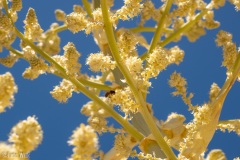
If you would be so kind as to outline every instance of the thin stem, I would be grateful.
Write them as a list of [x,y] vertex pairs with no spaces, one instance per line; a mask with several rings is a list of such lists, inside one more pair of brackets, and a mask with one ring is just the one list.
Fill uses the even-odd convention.
[[109,19],[108,9],[107,5],[106,0],[101,0],[101,6],[104,24],[106,34],[111,52],[116,62],[118,67],[124,76],[133,93],[136,100],[140,105],[140,111],[149,127],[152,133],[158,144],[169,159],[174,160],[176,159],[176,157],[171,149],[164,140],[161,134],[161,133],[155,123],[152,116],[149,112],[147,108],[146,103],[143,98],[141,92],[139,92],[128,70],[123,62],[123,61],[119,53],[114,34],[113,30],[112,25]]
[[68,29],[68,28],[66,24],[59,26],[53,29],[52,32],[57,33],[61,32]]
[[165,24],[165,21],[172,5],[173,0],[168,0],[164,11],[162,15],[160,20],[159,21],[158,26],[154,34],[153,38],[151,42],[150,47],[148,51],[148,53],[151,53],[155,47],[156,47],[159,40],[160,39],[164,24]]
[[156,28],[152,27],[136,27],[134,28],[130,28],[130,31],[137,33],[138,32],[155,32],[156,30]]
[[24,58],[22,53],[19,51],[10,46],[8,49],[7,47],[7,49],[18,56],[22,58]]
[[[173,1],[174,0],[168,0],[164,11],[162,15],[159,20],[156,31],[155,32],[152,40],[148,51],[147,50],[147,55],[145,54],[143,54],[144,57],[147,56],[152,53],[152,52],[155,48],[161,37],[162,32],[164,24],[165,24],[165,21],[172,5]],[[148,92],[144,93],[144,97],[146,100],[147,96],[147,93]],[[146,69],[148,66],[148,62],[146,62]],[[148,90],[148,88],[145,89]],[[142,60],[142,55],[141,58]]]
[[113,88],[109,86],[104,84],[94,82],[83,79],[78,79],[80,83],[81,82],[83,85],[88,86],[92,88],[95,88],[101,90],[110,90]]
[[92,12],[91,7],[88,1],[86,0],[82,0],[82,2],[84,6],[84,9],[85,7],[87,14],[88,12],[89,17],[93,18],[92,17]]
[[161,42],[160,41],[159,46],[163,47],[169,43],[172,42],[173,39],[186,31],[191,27],[203,17],[207,12],[208,11],[208,7],[205,8],[207,9],[205,9],[196,15],[194,19],[193,17],[193,20],[191,20],[183,25],[180,29],[175,32]]
[[[142,32],[155,32],[156,30],[156,28],[154,27],[144,27],[140,26],[140,27],[129,28],[129,30],[135,33]],[[163,31],[166,32],[173,32],[173,30],[168,28],[163,28]]]
[[[18,30],[13,22],[12,23],[15,29],[15,31],[18,37],[21,39],[32,48],[35,52],[39,53],[42,57],[50,63],[55,65],[56,69],[60,72],[63,77],[64,78],[70,81],[84,94],[108,112],[116,121],[122,125],[124,129],[132,135],[137,141],[140,141],[145,137],[140,133],[126,120],[122,117],[111,107],[103,101],[97,96],[87,89],[86,89],[84,85],[79,82],[76,78],[70,77],[67,75],[65,69],[60,65],[46,53],[39,48],[33,43],[24,37],[24,35]],[[8,7],[6,1],[6,0],[3,1],[4,7],[5,9],[9,18],[11,19],[11,16],[8,11]]]
[[[179,29],[168,37],[161,42],[157,44],[160,46],[163,47],[165,46],[174,40],[175,38],[176,37],[185,32],[186,31],[202,18],[207,12],[209,7],[211,6],[209,5],[208,5],[205,10],[202,11],[195,16],[195,18],[194,18],[188,22],[186,23]],[[140,58],[143,60],[145,60],[148,56],[150,52],[144,52],[146,53],[142,54]]]

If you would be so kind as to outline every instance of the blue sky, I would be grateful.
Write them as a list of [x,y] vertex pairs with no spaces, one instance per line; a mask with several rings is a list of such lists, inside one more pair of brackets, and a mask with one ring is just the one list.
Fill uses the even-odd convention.
[[[44,138],[42,144],[34,151],[30,155],[31,159],[37,160],[46,159],[55,159],[64,160],[72,154],[72,147],[68,146],[67,142],[73,131],[81,123],[86,123],[87,118],[79,113],[82,105],[90,100],[82,94],[75,94],[66,104],[62,104],[53,99],[49,93],[54,86],[58,85],[61,79],[53,75],[43,75],[34,81],[23,79],[21,75],[24,70],[28,67],[28,62],[21,60],[12,68],[6,68],[0,65],[0,74],[10,71],[14,77],[19,90],[15,97],[15,102],[13,107],[0,115],[0,141],[6,141],[11,128],[18,122],[25,119],[29,116],[35,115],[42,126],[44,133]],[[148,96],[148,102],[153,103],[154,115],[162,120],[166,120],[167,116],[172,112],[176,112],[185,115],[188,121],[192,120],[192,115],[187,110],[187,106],[181,101],[180,97],[172,97],[171,92],[174,90],[169,87],[167,83],[171,73],[175,71],[179,72],[188,80],[188,91],[194,93],[193,103],[200,105],[208,101],[208,94],[210,86],[214,82],[221,86],[225,80],[225,68],[221,67],[222,55],[222,49],[215,46],[215,39],[216,35],[220,29],[233,33],[233,40],[239,47],[240,41],[240,12],[236,12],[233,5],[226,3],[226,6],[215,12],[215,19],[221,22],[220,28],[208,31],[206,35],[197,40],[195,44],[190,42],[184,37],[180,42],[170,44],[177,45],[185,51],[185,57],[183,62],[178,66],[173,65],[163,72],[156,79],[152,79],[152,87]],[[18,28],[23,31],[23,21],[29,7],[33,7],[37,13],[39,22],[45,31],[53,21],[55,22],[54,9],[61,9],[68,13],[72,12],[72,5],[82,3],[78,0],[68,0],[67,2],[41,0],[42,1],[23,1],[23,9],[19,14],[19,18],[17,24]],[[222,149],[230,160],[240,155],[240,137],[233,133],[224,133],[217,131],[208,148],[209,150],[214,149]],[[73,34],[68,31],[60,33],[61,38],[61,46],[64,46],[68,41],[74,42],[78,50],[82,55],[80,61],[85,65],[85,60],[88,54],[96,52],[100,49],[94,43],[91,35],[86,36],[84,33]],[[240,119],[240,83],[236,82],[226,99],[220,119]],[[100,136],[100,148],[106,152],[112,147],[113,136],[107,135]],[[136,20],[120,24],[127,27],[137,24]],[[82,72],[87,72],[88,66],[83,65]],[[152,34],[147,35],[149,43]],[[18,41],[14,46],[18,48]],[[8,51],[4,50],[5,54]]]

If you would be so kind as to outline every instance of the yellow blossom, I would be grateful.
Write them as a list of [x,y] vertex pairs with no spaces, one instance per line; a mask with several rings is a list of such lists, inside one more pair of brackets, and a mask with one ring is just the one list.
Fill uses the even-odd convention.
[[117,158],[122,159],[126,159],[129,155],[131,151],[135,141],[130,135],[119,134],[115,136],[114,148],[117,152],[119,157]]
[[11,68],[15,63],[18,59],[19,57],[11,52],[10,52],[8,56],[4,58],[0,58],[0,64],[5,65],[3,66],[7,67]]
[[37,17],[34,9],[32,8],[31,7],[28,11],[28,12],[24,21],[25,27],[24,26],[25,30],[24,33],[25,37],[29,39],[29,40],[36,41],[41,35],[43,31],[40,25],[39,25]]
[[23,74],[23,77],[29,79],[33,80],[34,79],[38,77],[39,75],[44,73],[48,70],[48,66],[42,58],[38,57],[36,53],[28,46],[24,48],[23,49],[23,53],[26,59],[30,64],[30,67],[25,70]]
[[76,12],[74,12],[70,13],[69,15],[67,15],[66,19],[66,23],[68,27],[68,28],[71,32],[76,33],[80,31],[85,29],[87,25],[88,22],[85,16],[85,14]]
[[235,120],[230,120],[220,121],[218,124],[217,128],[224,132],[226,131],[224,130],[228,130],[228,132],[236,132],[236,134],[240,135],[240,119],[233,119]]
[[43,132],[42,129],[35,116],[31,116],[33,117],[29,117],[25,120],[21,121],[13,127],[9,136],[9,142],[12,142],[15,149],[20,152],[28,153],[32,151],[37,148],[37,147],[42,141],[43,136]]
[[210,90],[209,95],[210,102],[213,102],[217,97],[220,91],[220,89],[216,83],[213,83],[211,86]]
[[50,93],[54,99],[55,99],[60,102],[67,102],[67,101],[71,96],[72,98],[72,93],[75,89],[74,85],[69,81],[65,79],[63,79],[59,86],[55,86],[55,88]]
[[54,32],[54,29],[59,26],[57,23],[53,23],[50,27],[50,28],[51,29],[46,32],[42,34],[41,33],[41,37],[39,37],[39,40],[38,45],[42,50],[50,55],[55,55],[59,53],[60,51],[60,38],[56,32]]
[[95,72],[102,71],[100,72],[105,72],[111,70],[113,70],[115,67],[116,66],[115,61],[111,60],[112,59],[111,56],[105,56],[103,53],[99,52],[101,53],[90,54],[88,58],[87,59],[86,64],[89,65],[90,69]]
[[63,55],[66,59],[64,68],[66,69],[67,74],[71,76],[75,75],[80,74],[80,69],[81,65],[78,61],[79,57],[80,57],[80,53],[76,50],[75,45],[73,43],[69,42],[68,44],[63,47],[64,51],[64,55]]
[[12,0],[12,5],[10,9],[12,9],[10,10],[14,12],[15,11],[20,11],[22,8],[22,0]]
[[14,81],[14,79],[11,74],[11,73],[8,72],[2,75],[0,75],[0,113],[6,111],[4,110],[8,107],[10,107],[14,104],[12,104],[14,100],[14,96],[13,96],[17,91],[17,87]]
[[187,83],[185,79],[185,78],[182,77],[180,73],[178,73],[174,72],[170,77],[169,84],[171,87],[177,88],[175,89],[177,90],[171,93],[175,96],[180,95],[185,104],[187,104],[189,106],[189,110],[193,109],[193,106],[191,102],[191,97],[192,99],[193,95],[191,92],[188,96],[187,94],[187,90],[186,87]]
[[70,146],[71,145],[74,146],[73,151],[73,153],[70,159],[68,160],[92,160],[92,154],[94,154],[98,149],[98,137],[96,133],[94,131],[91,126],[80,124],[80,126],[75,130],[74,130],[73,134],[68,142]]
[[141,13],[140,12],[141,10],[143,5],[139,3],[143,0],[124,0],[124,6],[123,6],[118,10],[117,10],[115,14],[116,14],[116,18],[117,16],[118,18],[123,20],[127,20],[136,16]]

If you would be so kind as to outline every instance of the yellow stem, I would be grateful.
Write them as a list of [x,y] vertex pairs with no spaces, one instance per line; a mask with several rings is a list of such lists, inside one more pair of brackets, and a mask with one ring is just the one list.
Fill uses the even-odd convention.
[[87,13],[88,13],[89,17],[93,18],[92,17],[92,12],[91,7],[88,1],[86,0],[82,0],[82,2],[85,8]]
[[150,47],[148,51],[148,54],[150,54],[157,45],[157,44],[160,39],[164,24],[168,14],[172,5],[173,0],[168,0],[164,11],[159,21],[157,26],[158,26],[154,34],[153,38],[151,42]]

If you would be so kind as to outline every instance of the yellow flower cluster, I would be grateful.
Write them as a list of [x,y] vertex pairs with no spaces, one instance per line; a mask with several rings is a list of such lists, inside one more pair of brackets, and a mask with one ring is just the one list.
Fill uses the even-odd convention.
[[63,64],[65,64],[64,68],[66,69],[66,73],[70,76],[75,76],[80,74],[80,71],[81,65],[78,61],[78,60],[80,56],[80,54],[76,49],[74,44],[69,42],[66,46],[63,47],[64,53],[63,57],[65,58],[65,63]]
[[131,152],[133,145],[134,147],[135,141],[130,135],[121,134],[119,134],[115,136],[114,148],[117,152],[118,154],[118,158],[121,159],[126,159],[129,155]]
[[0,52],[4,51],[1,49],[4,47],[8,48],[14,41],[16,37],[16,36],[13,25],[12,26],[11,19],[8,18],[6,14],[0,13],[0,25],[1,23],[0,28]]
[[53,23],[50,27],[50,29],[44,33],[41,34],[41,37],[39,37],[38,46],[44,51],[50,55],[55,55],[59,53],[60,51],[60,38],[55,31],[56,28],[60,26],[56,23]]
[[74,146],[72,157],[68,159],[70,160],[90,160],[93,158],[93,154],[97,152],[98,150],[98,137],[97,135],[91,127],[87,125],[81,124],[76,130],[74,130],[73,134],[68,142],[70,146],[71,145]]
[[192,110],[193,108],[193,106],[191,102],[191,97],[192,99],[193,95],[191,92],[188,96],[186,85],[187,85],[186,79],[182,77],[180,73],[177,73],[175,72],[170,76],[169,85],[172,87],[176,88],[176,91],[171,93],[175,96],[176,96],[180,95],[185,104],[187,104],[189,108],[189,110]]
[[17,151],[25,153],[28,153],[34,150],[41,142],[43,138],[43,132],[41,127],[36,119],[35,115],[31,117],[29,117],[25,120],[20,122],[13,127],[9,136],[9,142],[13,142],[13,146]]
[[216,41],[217,45],[223,47],[223,60],[222,65],[226,67],[227,69],[227,75],[229,76],[232,67],[237,57],[238,53],[237,54],[237,49],[236,44],[232,42],[232,35],[229,33],[221,30],[217,35]]
[[107,56],[100,52],[101,53],[90,54],[88,58],[87,59],[86,64],[89,65],[90,69],[95,72],[102,71],[100,72],[105,72],[111,70],[112,70],[116,67],[115,60],[114,62],[110,56]]
[[181,50],[176,46],[177,47],[174,47],[169,50],[165,49],[161,47],[159,47],[155,48],[151,54],[150,53],[148,60],[147,58],[148,65],[145,71],[145,74],[147,78],[150,78],[158,76],[158,75],[161,71],[165,70],[168,65],[173,64],[173,63],[178,64],[182,61],[184,56],[184,52]]
[[23,74],[23,77],[29,79],[34,80],[32,79],[36,79],[39,75],[44,73],[48,70],[48,66],[44,61],[43,59],[38,56],[37,55],[33,49],[32,51],[32,48],[28,46],[24,48],[23,49],[23,54],[28,62],[30,63],[30,67],[25,70]]
[[140,2],[143,0],[124,0],[124,6],[121,7],[121,9],[117,10],[115,14],[116,17],[123,20],[129,20],[129,19],[134,17],[138,15],[141,11],[142,7],[142,4]]
[[72,93],[75,89],[75,86],[69,81],[65,79],[63,79],[59,86],[55,86],[55,88],[50,93],[54,99],[55,99],[60,102],[67,102],[68,98],[72,97]]
[[2,75],[0,75],[0,113],[6,111],[4,110],[8,107],[11,107],[13,104],[14,99],[14,95],[17,91],[18,90],[16,84],[15,84],[13,76],[12,77],[11,73],[8,72]]
[[129,116],[129,113],[134,113],[138,112],[139,106],[140,108],[139,104],[136,103],[131,92],[129,87],[125,87],[124,89],[116,89],[114,94],[109,96],[109,99],[111,103],[117,106],[120,106],[120,110],[124,113],[125,113],[126,116]]
[[233,132],[231,131],[238,133],[236,134],[240,135],[240,119],[236,119],[234,120],[220,121],[218,125],[218,129],[219,129],[224,132],[226,131],[224,130],[228,130],[229,132]]
[[28,11],[27,16],[26,14],[26,19],[24,21],[25,27],[24,36],[30,40],[35,41],[40,37],[43,31],[40,25],[39,25],[35,11],[33,8],[30,8]]
[[0,64],[1,64],[7,67],[11,68],[15,63],[18,59],[19,57],[16,55],[10,52],[8,56],[4,58],[0,58]]

